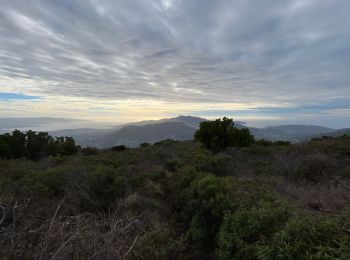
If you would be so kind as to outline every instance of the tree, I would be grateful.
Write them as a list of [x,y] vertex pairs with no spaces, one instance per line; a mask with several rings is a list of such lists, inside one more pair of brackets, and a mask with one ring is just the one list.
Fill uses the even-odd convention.
[[12,132],[12,137],[10,143],[12,152],[12,156],[16,158],[20,158],[25,156],[26,137],[25,133],[23,133],[17,129]]
[[53,142],[53,137],[49,136],[47,132],[41,132],[37,133],[33,131],[30,130],[26,133],[27,137],[27,143],[26,147],[28,155],[28,158],[33,160],[37,160],[45,156],[50,155],[50,147],[52,146]]
[[55,154],[64,155],[70,155],[74,154],[79,151],[79,146],[76,145],[75,140],[71,137],[56,137],[55,145],[56,149]]
[[52,155],[54,156],[59,155],[71,155],[79,151],[80,147],[75,142],[73,138],[69,137],[58,137],[54,138],[50,136],[47,132],[37,132],[30,130],[25,133],[18,130],[14,130],[11,134],[7,133],[0,135],[0,158],[18,158],[25,157],[32,160],[38,160],[44,157]]
[[0,135],[0,158],[11,158],[13,155],[11,148],[10,142],[9,141],[11,137],[10,134],[3,134],[5,135]]
[[211,151],[215,153],[224,150],[228,147],[241,147],[248,146],[255,141],[248,128],[239,129],[234,127],[233,120],[225,117],[222,119],[217,119],[213,121],[204,121],[200,123],[200,127],[196,132],[194,136],[196,140],[200,141],[204,147]]

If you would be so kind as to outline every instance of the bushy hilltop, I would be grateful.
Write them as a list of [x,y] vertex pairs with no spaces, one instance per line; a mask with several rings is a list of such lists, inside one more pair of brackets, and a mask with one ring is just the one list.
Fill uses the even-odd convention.
[[0,258],[5,259],[31,258],[44,259],[266,259],[350,259],[350,138],[346,136],[340,138],[327,138],[315,139],[307,143],[290,145],[283,142],[258,141],[248,147],[232,148],[213,154],[193,140],[180,142],[168,140],[134,149],[116,148],[112,151],[86,148],[73,155],[58,155],[46,157],[36,162],[26,159],[0,159]]

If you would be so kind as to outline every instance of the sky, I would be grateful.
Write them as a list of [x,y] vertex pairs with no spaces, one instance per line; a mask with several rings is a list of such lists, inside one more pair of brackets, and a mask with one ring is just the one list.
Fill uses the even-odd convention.
[[112,124],[185,115],[191,115],[209,118],[227,116],[257,126],[285,124],[316,124],[335,128],[350,127],[350,0],[268,0],[235,0],[72,0],[49,1],[45,0],[2,0],[0,12],[0,116],[9,118],[46,117],[68,118]]

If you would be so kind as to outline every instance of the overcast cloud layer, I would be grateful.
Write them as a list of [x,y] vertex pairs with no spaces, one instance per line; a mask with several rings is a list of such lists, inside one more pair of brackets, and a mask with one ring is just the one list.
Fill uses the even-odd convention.
[[[240,110],[243,116],[281,118],[295,116],[314,118],[323,114],[323,120],[336,117],[342,120],[350,120],[350,15],[350,0],[302,0],[288,1],[272,0],[268,1],[190,0],[113,0],[62,0],[58,1],[34,0],[3,0],[0,12],[0,92],[40,96],[40,101],[15,101],[26,106],[16,112],[21,116],[42,110],[39,105],[56,114],[59,104],[53,104],[55,100],[62,104],[70,98],[72,103],[84,100],[89,104],[65,106],[61,111],[92,111],[93,117],[104,112],[118,117],[127,107],[120,104],[134,100],[151,104],[156,101],[154,108],[167,114],[192,113],[202,116],[234,113],[235,109]],[[16,114],[8,101],[0,101],[0,115]],[[167,110],[156,102],[164,104],[182,103],[183,107],[178,111],[176,106]],[[96,102],[92,108],[90,100]]]

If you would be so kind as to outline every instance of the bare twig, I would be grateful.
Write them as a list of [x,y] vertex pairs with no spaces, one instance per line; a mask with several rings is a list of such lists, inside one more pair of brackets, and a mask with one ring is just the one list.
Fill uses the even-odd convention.
[[53,260],[60,252],[66,245],[78,235],[82,232],[81,231],[82,231],[87,227],[85,227],[83,228],[79,231],[72,235],[71,237],[64,241],[64,242],[61,246],[54,254],[50,259],[51,260]]
[[52,227],[57,215],[59,210],[63,204],[65,199],[65,196],[58,205],[56,209],[52,219],[50,225],[48,232],[49,234],[51,231]]
[[1,209],[3,213],[3,216],[0,222],[0,226],[2,224],[5,219],[6,215],[5,208],[2,206],[0,206]]
[[138,238],[139,234],[137,234],[131,246],[127,252],[126,252],[124,256],[126,257],[131,251],[133,248]]
[[40,253],[39,259],[42,259],[42,257],[44,253],[47,248],[48,244],[48,239],[50,235],[52,228],[52,227],[54,223],[56,218],[59,211],[64,202],[65,198],[65,196],[58,205],[52,218],[51,221],[49,228],[46,234],[46,239],[45,239],[43,247]]

